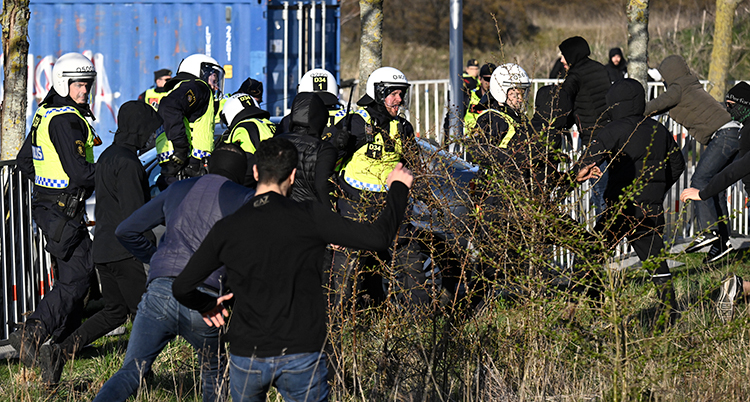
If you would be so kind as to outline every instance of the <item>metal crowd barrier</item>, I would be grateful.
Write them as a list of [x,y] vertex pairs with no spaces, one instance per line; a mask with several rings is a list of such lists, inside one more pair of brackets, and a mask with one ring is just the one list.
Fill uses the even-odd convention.
[[6,339],[13,330],[14,324],[25,320],[24,316],[35,309],[38,302],[51,287],[53,279],[52,259],[44,249],[44,239],[40,231],[33,222],[31,214],[31,195],[32,183],[22,177],[20,172],[15,167],[15,161],[2,161],[0,165],[0,181],[4,195],[0,199],[0,204],[5,222],[2,230],[0,252],[2,263],[2,272],[0,272],[0,284],[2,284],[2,295],[3,307],[0,313],[2,320],[0,327],[0,339]]
[[[693,212],[691,207],[686,208],[679,200],[679,196],[683,189],[687,188],[703,147],[687,134],[685,129],[665,115],[656,116],[670,131],[681,148],[686,162],[685,172],[668,193],[664,205],[666,215],[665,240],[666,244],[674,244],[686,241],[695,236],[695,229],[692,224]],[[433,80],[411,81],[409,110],[407,116],[419,137],[432,139],[441,144],[445,143],[444,136],[444,120],[448,111],[449,79]],[[727,189],[727,196],[730,214],[730,225],[734,235],[748,236],[750,232],[745,194],[740,182]],[[593,227],[595,215],[589,203],[589,184],[585,183],[575,191],[567,201],[573,217]],[[538,89],[542,86],[563,82],[556,79],[532,79],[528,102],[533,105],[533,99]],[[665,88],[663,82],[649,82],[647,96],[649,100],[664,92]],[[570,133],[574,144],[569,144],[568,151],[573,161],[579,157],[578,146],[578,134],[575,129]],[[627,255],[631,250],[624,244],[619,250],[618,255]],[[709,81],[701,81],[705,89]]]

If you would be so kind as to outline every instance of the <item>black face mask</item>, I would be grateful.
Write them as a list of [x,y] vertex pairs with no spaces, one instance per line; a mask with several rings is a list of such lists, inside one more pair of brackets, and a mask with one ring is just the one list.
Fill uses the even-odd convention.
[[745,124],[745,122],[750,116],[750,107],[737,103],[732,104],[727,104],[727,109],[731,116],[733,120],[742,124]]

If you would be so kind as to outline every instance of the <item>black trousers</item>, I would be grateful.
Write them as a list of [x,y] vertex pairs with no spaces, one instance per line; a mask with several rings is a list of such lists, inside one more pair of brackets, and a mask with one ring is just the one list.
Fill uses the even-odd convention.
[[138,304],[145,290],[147,276],[143,264],[135,258],[131,257],[123,260],[96,265],[100,280],[105,307],[87,320],[72,334],[63,343],[63,348],[71,354],[76,352],[86,345],[103,336],[124,323],[128,316],[136,313]]
[[43,324],[43,338],[53,335],[59,340],[64,339],[80,325],[83,309],[83,302],[90,285],[90,278],[93,273],[93,263],[91,249],[92,242],[87,233],[74,249],[70,258],[65,260],[56,257],[57,273],[53,287],[39,303],[35,311],[28,317],[27,321],[34,320]]
[[[600,219],[595,228],[597,232],[603,233],[609,246],[613,246],[625,236],[641,261],[645,261],[650,258],[659,256],[664,247],[662,232],[665,222],[662,204],[655,204],[639,206],[631,203],[627,205],[620,211],[612,212],[613,208],[608,208]],[[660,286],[668,282],[671,278],[671,273],[666,260],[662,260],[652,274],[652,281],[655,285]]]

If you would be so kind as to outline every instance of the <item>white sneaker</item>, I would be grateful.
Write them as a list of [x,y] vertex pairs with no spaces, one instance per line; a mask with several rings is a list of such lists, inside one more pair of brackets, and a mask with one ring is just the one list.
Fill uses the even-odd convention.
[[716,302],[716,312],[722,322],[725,323],[731,320],[734,312],[734,301],[742,291],[742,279],[735,275],[731,275],[730,277],[724,280],[721,286],[720,294]]

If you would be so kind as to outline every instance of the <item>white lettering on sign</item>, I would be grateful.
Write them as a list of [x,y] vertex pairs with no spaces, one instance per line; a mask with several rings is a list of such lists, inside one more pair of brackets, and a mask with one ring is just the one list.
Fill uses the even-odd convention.
[[231,25],[227,25],[226,28],[226,45],[227,61],[231,63],[232,45],[232,29]]
[[211,57],[211,34],[209,26],[205,26],[205,39],[206,45],[205,54],[210,57]]

